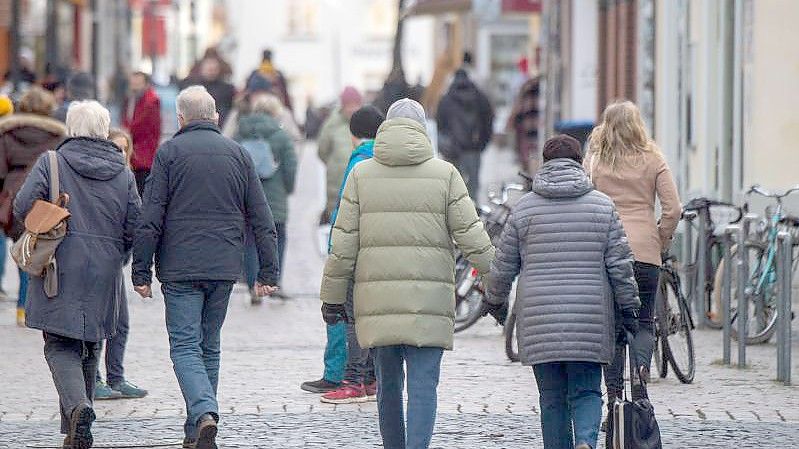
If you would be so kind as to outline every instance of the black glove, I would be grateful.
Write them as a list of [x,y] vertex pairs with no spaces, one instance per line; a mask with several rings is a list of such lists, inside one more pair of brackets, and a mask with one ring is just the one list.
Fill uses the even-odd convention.
[[488,302],[484,298],[482,302],[484,311],[483,316],[490,315],[495,318],[498,324],[504,325],[508,315],[508,305],[507,300],[501,304],[495,304]]
[[639,309],[626,309],[622,311],[622,325],[625,333],[629,333],[634,336],[637,334],[639,326]]
[[344,304],[333,304],[323,303],[321,310],[323,319],[327,325],[334,325],[338,323],[343,321],[347,321],[348,318]]

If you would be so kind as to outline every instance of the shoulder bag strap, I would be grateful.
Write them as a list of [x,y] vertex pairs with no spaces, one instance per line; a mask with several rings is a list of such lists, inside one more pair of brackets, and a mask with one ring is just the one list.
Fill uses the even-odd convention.
[[50,174],[50,202],[55,204],[59,201],[60,191],[60,181],[58,165],[57,154],[55,151],[48,151]]

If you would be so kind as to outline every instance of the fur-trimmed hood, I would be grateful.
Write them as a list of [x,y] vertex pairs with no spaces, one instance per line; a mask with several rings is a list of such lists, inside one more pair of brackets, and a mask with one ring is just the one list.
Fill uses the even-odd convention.
[[17,130],[21,128],[33,128],[50,133],[55,136],[65,136],[67,131],[65,125],[59,121],[46,116],[31,114],[19,113],[0,119],[0,135]]

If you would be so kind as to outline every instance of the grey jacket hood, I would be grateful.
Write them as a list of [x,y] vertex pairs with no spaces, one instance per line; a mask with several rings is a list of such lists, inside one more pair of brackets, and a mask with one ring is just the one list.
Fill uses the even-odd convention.
[[594,186],[588,177],[583,168],[579,163],[571,159],[554,159],[544,164],[535,176],[532,188],[532,191],[546,198],[569,198],[580,197],[594,190]]
[[408,118],[395,118],[385,121],[379,128],[374,147],[374,159],[381,164],[389,166],[408,166],[421,164],[434,157],[432,146],[425,129],[420,123]]
[[121,150],[108,140],[83,137],[69,138],[61,144],[57,151],[63,156],[69,166],[79,174],[86,178],[105,181],[113,178],[125,169],[125,160]]

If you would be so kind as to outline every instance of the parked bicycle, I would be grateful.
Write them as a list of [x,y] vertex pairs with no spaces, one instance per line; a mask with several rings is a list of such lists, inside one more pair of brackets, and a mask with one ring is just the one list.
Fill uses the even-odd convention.
[[[720,286],[716,285],[716,272],[722,257],[723,243],[721,238],[716,231],[719,224],[733,224],[739,222],[743,215],[742,208],[730,203],[699,197],[689,201],[683,208],[683,215],[693,212],[697,218],[685,221],[686,226],[691,226],[696,236],[696,246],[693,252],[693,260],[684,260],[685,287],[689,304],[693,294],[701,294],[703,299],[703,308],[701,316],[705,325],[715,329],[722,329],[721,310],[717,307],[719,303],[713,301],[714,293],[719,291]],[[704,243],[706,248],[704,259],[705,273],[699,274],[700,256],[698,249],[700,243]],[[704,228],[699,225],[700,221],[704,221]]]
[[[459,252],[456,256],[456,270],[455,274],[456,298],[455,333],[460,332],[474,325],[483,315],[482,300],[485,294],[484,286],[477,271]],[[493,243],[499,238],[514,205],[522,195],[531,190],[532,177],[523,173],[518,173],[524,180],[524,184],[510,183],[504,185],[499,195],[491,195],[488,205],[482,206],[478,209],[478,214],[483,222],[486,230]]]
[[[760,221],[743,244],[743,252],[740,243],[733,248],[733,257],[736,261],[742,252],[749,262],[749,271],[744,294],[747,302],[747,322],[745,339],[747,344],[759,344],[768,342],[776,332],[777,310],[777,275],[776,271],[777,237],[779,232],[785,230],[792,234],[793,243],[792,269],[795,270],[799,260],[796,249],[799,245],[799,217],[788,215],[784,211],[783,200],[792,194],[799,191],[799,184],[782,193],[770,192],[755,184],[746,193],[747,198],[754,194],[776,201],[776,208],[767,208],[765,218]],[[716,273],[716,293],[713,300],[717,308],[722,300],[720,293],[724,272],[728,268],[722,263]],[[734,301],[731,312],[732,328],[732,336],[736,341],[739,337],[736,323],[739,315]],[[731,297],[735,298],[738,294],[738,270],[732,269]]]
[[656,335],[654,361],[660,377],[665,379],[670,365],[673,372],[682,383],[691,383],[695,375],[695,354],[692,335],[694,324],[690,311],[689,304],[682,290],[682,285],[675,257],[666,251],[663,255],[663,261],[655,303],[655,331]]

